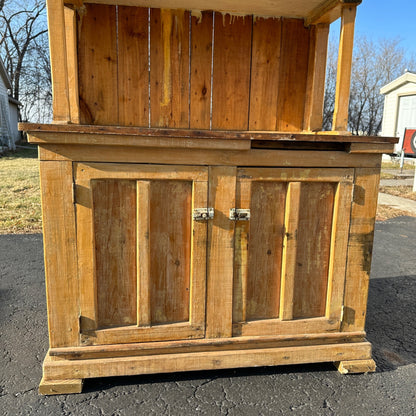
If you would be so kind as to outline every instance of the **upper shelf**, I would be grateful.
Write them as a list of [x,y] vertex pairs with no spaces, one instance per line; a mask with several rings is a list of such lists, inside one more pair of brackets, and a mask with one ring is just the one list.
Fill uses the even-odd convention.
[[180,9],[191,10],[197,13],[200,11],[211,10],[234,15],[253,15],[265,17],[280,17],[301,18],[305,19],[305,24],[326,23],[331,23],[335,20],[340,17],[342,6],[346,4],[360,4],[362,0],[255,0],[257,1],[249,0],[66,0],[63,1],[67,4],[72,4],[78,7],[85,3],[107,4],[118,5],[173,9]]

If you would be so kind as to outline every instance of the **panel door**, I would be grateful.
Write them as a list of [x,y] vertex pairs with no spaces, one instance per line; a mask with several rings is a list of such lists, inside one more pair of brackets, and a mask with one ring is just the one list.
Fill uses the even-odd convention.
[[250,221],[236,221],[235,234],[235,258],[233,292],[233,335],[273,335],[319,333],[340,330],[345,274],[345,269],[352,194],[353,169],[284,169],[248,168],[238,170],[236,204],[237,208],[250,210]]
[[80,282],[81,343],[86,344],[107,344],[195,338],[203,338],[205,329],[205,288],[207,223],[203,221],[194,221],[192,216],[193,208],[207,208],[207,168],[183,166],[165,166],[98,163],[74,164],[75,177],[75,193],[77,220],[78,270]]

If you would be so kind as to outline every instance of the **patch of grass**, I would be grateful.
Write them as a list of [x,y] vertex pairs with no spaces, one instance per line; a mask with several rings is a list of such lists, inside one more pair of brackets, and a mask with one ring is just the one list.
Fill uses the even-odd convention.
[[39,171],[37,155],[37,149],[19,149],[15,152],[12,152],[0,158],[0,234],[21,233],[37,233],[42,231],[39,179]]
[[376,220],[379,221],[384,221],[393,218],[401,216],[407,216],[416,217],[416,215],[410,212],[396,209],[386,205],[378,205],[377,209]]
[[[399,158],[396,160],[391,162],[383,161],[382,164],[381,168],[384,169],[400,169],[400,160]],[[413,170],[415,169],[415,165],[414,164],[409,162],[405,162],[403,168],[405,170]]]
[[380,192],[409,199],[416,201],[416,192],[412,191],[413,187],[411,186],[383,186],[381,187],[380,188]]

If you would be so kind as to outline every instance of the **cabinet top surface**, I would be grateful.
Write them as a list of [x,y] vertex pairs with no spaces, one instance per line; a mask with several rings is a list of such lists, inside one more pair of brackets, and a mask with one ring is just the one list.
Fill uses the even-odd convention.
[[[88,0],[84,2],[91,2],[101,4],[111,4],[157,8],[178,9],[193,10],[197,11],[212,10],[237,15],[248,15],[252,14],[260,16],[277,16],[309,19],[313,16],[328,12],[343,3],[361,4],[361,0],[259,0],[255,1],[249,0],[177,0],[173,1],[169,0]],[[67,2],[78,6],[83,3],[83,0],[70,0]]]

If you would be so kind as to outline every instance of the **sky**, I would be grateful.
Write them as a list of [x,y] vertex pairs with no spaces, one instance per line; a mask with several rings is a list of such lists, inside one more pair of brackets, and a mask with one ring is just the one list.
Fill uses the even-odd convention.
[[[401,41],[399,45],[405,49],[410,54],[416,55],[416,0],[362,0],[362,4],[358,6],[357,13],[355,31],[356,36],[364,35],[375,41],[382,38],[393,39],[399,38]],[[331,26],[331,32],[339,34],[339,20]]]

